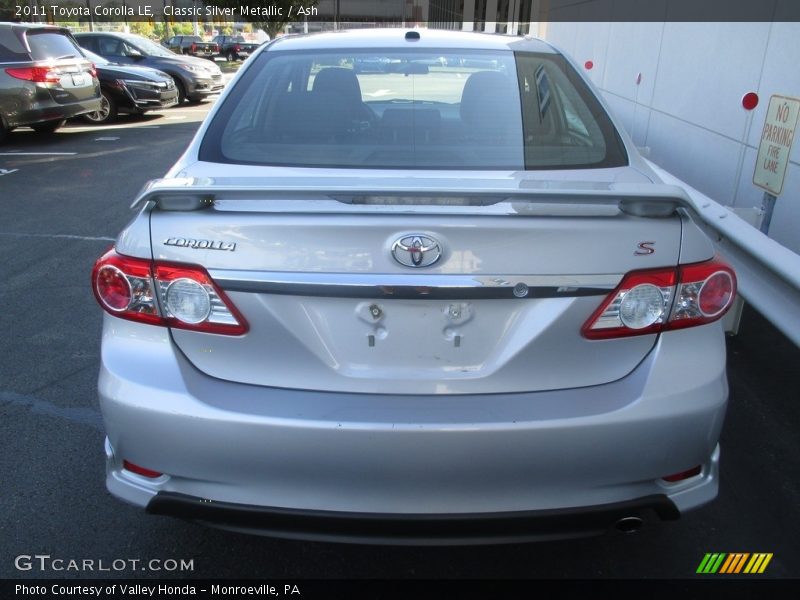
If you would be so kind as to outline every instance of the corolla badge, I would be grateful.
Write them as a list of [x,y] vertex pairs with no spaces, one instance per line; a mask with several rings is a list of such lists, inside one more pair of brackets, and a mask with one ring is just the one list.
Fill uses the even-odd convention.
[[420,234],[410,234],[402,237],[394,242],[391,249],[394,259],[404,266],[418,268],[430,266],[437,262],[440,258],[442,254],[442,249],[438,241],[428,236]]
[[197,239],[174,237],[170,237],[163,241],[163,245],[191,248],[193,249],[208,250],[236,251],[236,243],[216,240]]

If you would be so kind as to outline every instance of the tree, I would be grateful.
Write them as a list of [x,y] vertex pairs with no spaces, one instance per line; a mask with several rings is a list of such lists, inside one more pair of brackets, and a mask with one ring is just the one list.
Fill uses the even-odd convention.
[[[267,2],[255,0],[204,0],[204,4],[234,9],[240,20],[251,23],[254,29],[263,29],[272,39],[281,32],[289,22],[302,20],[303,15],[299,14],[299,8],[308,8],[317,4],[319,0],[271,0]],[[277,13],[273,16],[267,17],[260,15],[244,15],[239,13],[242,6],[246,6],[257,11],[272,7],[272,12]]]
[[130,29],[131,33],[137,34],[149,38],[153,38],[157,37],[154,25],[148,21],[132,21],[130,24]]
[[17,19],[16,14],[16,7],[18,3],[13,0],[0,0],[0,21],[10,21],[14,19]]
[[[88,21],[88,17],[83,16],[79,17],[77,21],[66,21],[58,20],[51,7],[43,3],[39,4],[46,10],[48,14],[46,18],[40,16],[38,21],[52,23],[63,27],[67,27],[73,30],[83,30],[87,28]],[[62,9],[85,9],[86,5],[84,1],[80,0],[60,0],[57,4]],[[33,19],[22,19],[28,21]]]

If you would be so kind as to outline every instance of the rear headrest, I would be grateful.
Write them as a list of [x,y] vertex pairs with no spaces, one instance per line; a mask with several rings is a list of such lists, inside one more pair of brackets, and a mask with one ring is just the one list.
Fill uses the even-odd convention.
[[515,83],[506,75],[497,71],[482,71],[471,74],[463,89],[460,107],[460,114],[463,122],[483,128],[488,127],[502,127],[505,131],[514,121],[510,117],[509,112],[514,110],[516,119],[519,119],[519,106],[518,93]]
[[329,67],[322,70],[315,75],[312,92],[323,92],[337,94],[341,95],[350,102],[361,102],[362,100],[360,85],[354,72],[350,69],[338,67]]
[[289,140],[299,143],[327,143],[346,133],[353,123],[349,103],[342,95],[323,92],[299,92],[284,95],[276,106],[272,119],[267,128],[268,134],[272,138]]

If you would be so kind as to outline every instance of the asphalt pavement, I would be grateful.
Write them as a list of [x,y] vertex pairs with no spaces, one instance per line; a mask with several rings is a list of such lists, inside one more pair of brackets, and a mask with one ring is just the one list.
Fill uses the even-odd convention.
[[[722,437],[721,494],[716,501],[672,523],[657,523],[631,536],[616,532],[596,538],[544,543],[470,547],[392,547],[287,541],[230,533],[172,519],[150,516],[109,496],[104,487],[103,431],[95,390],[98,369],[101,315],[90,290],[90,267],[132,216],[128,204],[145,181],[162,175],[179,156],[211,104],[167,110],[144,118],[123,117],[116,126],[100,128],[71,125],[50,136],[16,130],[0,148],[0,473],[0,577],[75,577],[386,578],[692,578],[706,552],[769,552],[775,555],[763,577],[799,577],[800,463],[800,351],[752,309],[746,309],[739,336],[728,339],[731,405]],[[18,570],[16,556],[38,554],[67,560],[128,561],[126,568],[109,572],[86,571]],[[191,571],[145,570],[130,560],[193,560]]]

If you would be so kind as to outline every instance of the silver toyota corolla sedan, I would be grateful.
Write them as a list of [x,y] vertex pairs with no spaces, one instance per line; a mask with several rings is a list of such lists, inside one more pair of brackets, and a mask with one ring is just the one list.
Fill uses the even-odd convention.
[[670,520],[715,498],[718,490],[719,437],[727,402],[724,335],[720,319],[735,298],[735,277],[693,218],[684,190],[664,184],[638,153],[593,86],[569,58],[539,39],[419,30],[386,29],[282,38],[255,52],[220,98],[185,153],[164,178],[148,183],[134,202],[136,216],[94,268],[91,285],[105,314],[99,396],[107,433],[107,485],[111,493],[150,512],[281,537],[398,543],[464,543],[543,539],[638,527],[646,519]]

